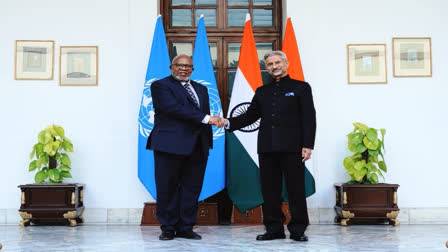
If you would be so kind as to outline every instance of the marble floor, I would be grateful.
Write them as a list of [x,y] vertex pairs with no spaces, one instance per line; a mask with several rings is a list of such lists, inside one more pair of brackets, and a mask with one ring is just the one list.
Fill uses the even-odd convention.
[[154,251],[292,251],[354,251],[358,252],[369,251],[413,251],[417,252],[442,251],[448,251],[445,244],[448,239],[448,225],[403,225],[396,227],[385,225],[356,225],[345,227],[334,225],[310,225],[307,231],[310,241],[305,243],[297,242],[289,239],[269,241],[255,241],[256,235],[264,231],[262,226],[199,226],[194,229],[204,238],[198,241],[187,240],[178,238],[171,241],[159,241],[158,236],[160,232],[158,227],[151,226],[125,225],[96,225],[90,224],[76,227],[60,226],[39,226],[21,227],[13,225],[0,225],[0,242],[3,246],[0,252],[19,251]]

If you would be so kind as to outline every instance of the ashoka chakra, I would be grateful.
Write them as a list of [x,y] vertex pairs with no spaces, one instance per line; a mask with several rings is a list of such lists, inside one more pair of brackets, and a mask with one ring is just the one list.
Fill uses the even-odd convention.
[[[243,102],[245,103],[241,103],[234,107],[231,112],[231,117],[236,117],[246,112],[251,103],[249,102]],[[256,122],[243,128],[239,129],[240,131],[245,132],[253,132],[259,129],[260,121],[260,119],[259,118]]]

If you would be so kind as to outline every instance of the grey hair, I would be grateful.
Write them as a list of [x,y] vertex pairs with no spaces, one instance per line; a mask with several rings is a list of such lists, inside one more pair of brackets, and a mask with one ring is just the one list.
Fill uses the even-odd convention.
[[272,56],[276,56],[275,55],[281,56],[282,59],[286,62],[288,62],[286,55],[284,52],[280,51],[276,50],[278,51],[269,51],[264,55],[264,59],[265,63],[267,59],[268,58]]
[[192,61],[192,58],[189,56],[185,54],[181,54],[176,56],[172,59],[172,60],[171,64],[175,64],[174,63],[178,58],[182,57],[186,57]]

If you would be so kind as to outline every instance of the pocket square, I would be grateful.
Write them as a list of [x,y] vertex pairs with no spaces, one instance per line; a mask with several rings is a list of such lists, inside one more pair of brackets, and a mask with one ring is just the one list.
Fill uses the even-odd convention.
[[294,96],[294,92],[288,92],[287,94],[286,92],[284,96]]

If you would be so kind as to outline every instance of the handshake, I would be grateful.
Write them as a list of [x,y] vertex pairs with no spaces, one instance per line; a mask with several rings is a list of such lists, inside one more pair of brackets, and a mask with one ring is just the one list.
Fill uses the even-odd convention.
[[209,122],[209,124],[213,125],[220,128],[224,127],[228,125],[228,120],[219,116],[211,116]]

